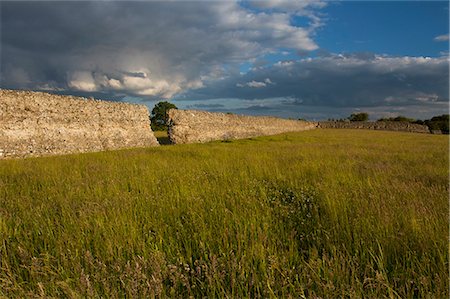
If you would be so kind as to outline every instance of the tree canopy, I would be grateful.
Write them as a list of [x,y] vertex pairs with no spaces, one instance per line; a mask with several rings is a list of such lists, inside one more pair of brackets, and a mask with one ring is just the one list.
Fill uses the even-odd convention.
[[360,113],[352,113],[348,119],[353,122],[354,121],[366,121],[370,118],[369,117],[368,113],[362,112]]
[[442,133],[447,134],[449,134],[449,114],[442,114],[444,115],[436,116],[432,117],[430,120],[426,120],[424,121],[427,126],[433,131],[438,130],[442,131]]
[[152,130],[157,131],[159,131],[166,130],[168,126],[168,111],[171,109],[178,109],[175,105],[169,102],[165,101],[161,101],[156,104],[152,111],[150,116],[151,122]]
[[415,124],[419,124],[428,126],[428,128],[432,131],[441,131],[445,134],[449,134],[449,114],[442,114],[444,115],[435,116],[430,119],[424,120],[417,119],[419,120],[417,120],[410,118],[402,116],[393,117],[387,118],[381,118],[376,121],[400,121],[409,122]]
[[410,122],[412,123],[416,121],[415,119],[410,118],[402,116],[396,116],[398,117],[381,118],[376,121],[387,121],[404,122]]

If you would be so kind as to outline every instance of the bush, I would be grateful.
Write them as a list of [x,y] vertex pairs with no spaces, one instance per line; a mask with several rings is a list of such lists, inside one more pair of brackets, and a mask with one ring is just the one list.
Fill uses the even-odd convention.
[[367,113],[361,112],[363,113],[352,113],[348,119],[353,122],[354,121],[366,121],[370,118],[369,117],[368,113]]
[[433,117],[429,120],[426,120],[425,123],[429,128],[431,130],[440,130],[443,132],[441,133],[449,134],[449,114],[444,114],[442,115]]
[[376,121],[388,121],[405,122],[409,122],[414,123],[416,120],[402,116],[396,116],[398,117],[382,118],[381,118]]
[[151,126],[153,131],[162,131],[167,130],[168,124],[169,119],[167,114],[170,109],[178,109],[175,105],[166,101],[162,102],[160,102],[156,104],[151,113],[150,119],[151,121]]

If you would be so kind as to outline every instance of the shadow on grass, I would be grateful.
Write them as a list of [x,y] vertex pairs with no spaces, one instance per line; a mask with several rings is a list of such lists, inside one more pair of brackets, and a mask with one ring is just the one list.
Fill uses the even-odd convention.
[[154,134],[158,141],[160,145],[170,145],[172,144],[168,136],[168,135],[167,131],[154,131]]

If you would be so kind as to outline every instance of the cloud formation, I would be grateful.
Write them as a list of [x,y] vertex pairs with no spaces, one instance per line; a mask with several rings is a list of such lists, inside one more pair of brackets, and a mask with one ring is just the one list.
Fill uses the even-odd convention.
[[[155,1],[129,2],[113,1],[25,2],[0,1],[1,27],[0,87],[54,91],[60,93],[86,95],[106,99],[141,99],[145,101],[168,99],[176,101],[180,107],[259,114],[260,113],[294,117],[301,112],[315,118],[330,115],[341,115],[357,109],[371,110],[375,113],[404,113],[412,116],[448,112],[448,53],[441,58],[409,57],[392,57],[370,53],[330,54],[314,41],[318,28],[325,25],[320,12],[327,2],[312,0],[251,0],[247,1]],[[316,50],[317,57],[300,59],[295,53],[309,53]],[[436,36],[435,41],[448,41],[448,35]],[[246,64],[244,73],[239,67]]]
[[268,78],[267,78],[263,80],[265,81],[257,81],[253,80],[249,82],[243,83],[237,83],[236,86],[239,87],[243,87],[258,88],[265,87],[269,84],[275,84]]
[[440,35],[435,37],[434,40],[434,41],[441,42],[445,41],[449,41],[449,35],[447,34],[443,34],[445,35]]
[[[300,51],[310,51],[319,48],[311,37],[312,27],[297,27],[291,24],[291,18],[294,14],[314,18],[313,8],[321,7],[318,1],[274,1],[279,3],[266,2],[274,8],[279,6],[280,10],[268,13],[253,6],[245,7],[236,2],[227,1],[173,2],[114,2],[96,1],[92,2],[1,2],[2,35],[1,70],[3,87],[77,91],[82,92],[103,92],[107,94],[139,96],[145,98],[169,98],[183,91],[202,87],[204,81],[220,78],[228,67],[234,67],[244,61],[248,61],[284,48]],[[287,11],[283,7],[289,3],[296,6],[295,11]]]
[[[397,57],[381,56],[367,53],[348,55],[331,55],[326,57],[308,58],[292,61],[280,61],[272,65],[254,68],[244,75],[232,76],[222,80],[213,82],[203,88],[188,92],[184,97],[188,99],[213,99],[228,98],[247,99],[249,103],[247,107],[254,106],[263,99],[267,102],[257,107],[271,108],[276,111],[300,111],[305,107],[323,107],[317,109],[340,109],[347,112],[356,109],[373,110],[380,114],[376,107],[383,107],[386,113],[394,111],[399,107],[414,108],[407,111],[411,115],[418,115],[421,110],[448,112],[448,95],[449,61],[448,57],[433,58],[423,57]],[[266,84],[273,81],[277,84]]]

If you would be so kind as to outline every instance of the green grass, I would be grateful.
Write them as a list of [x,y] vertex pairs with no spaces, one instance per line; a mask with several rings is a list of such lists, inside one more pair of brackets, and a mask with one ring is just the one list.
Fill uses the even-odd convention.
[[56,297],[223,297],[334,298],[338,297],[365,298],[448,298],[448,288],[448,136],[359,130],[314,130],[238,141],[127,150],[64,156],[0,161],[0,296],[13,297],[51,296]]

